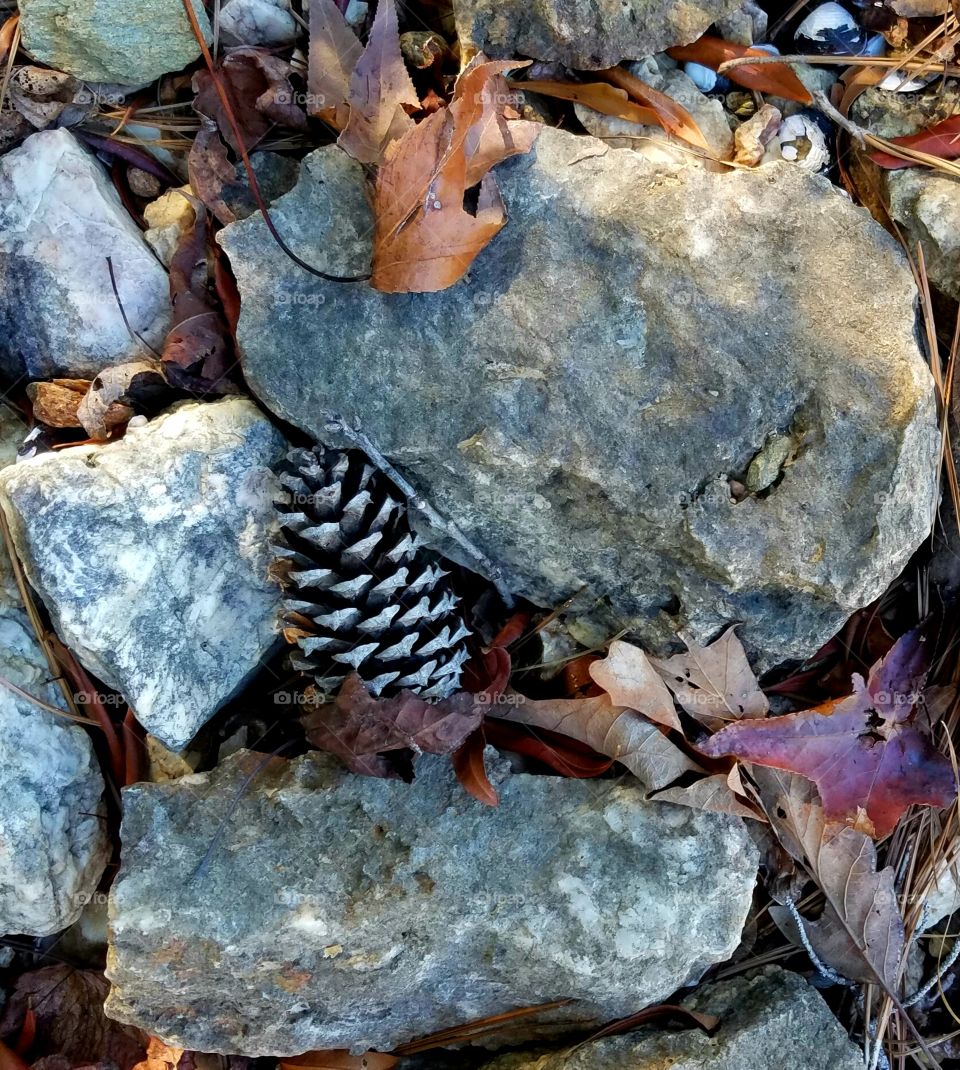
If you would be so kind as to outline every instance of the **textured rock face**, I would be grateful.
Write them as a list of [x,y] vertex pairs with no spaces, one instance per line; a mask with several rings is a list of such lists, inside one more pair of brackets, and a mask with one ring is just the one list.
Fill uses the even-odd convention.
[[742,0],[599,0],[507,0],[453,0],[456,26],[462,45],[495,57],[527,56],[543,60],[558,61],[572,67],[598,69],[663,50],[671,46],[688,43],[700,36],[716,19],[737,10]]
[[[168,72],[179,70],[199,57],[200,51],[181,0],[139,0],[133,4],[117,0],[24,0],[20,5],[21,25],[24,46],[36,59],[81,79],[135,85],[149,82]],[[194,0],[193,7],[209,43],[211,30],[202,3]]]
[[165,785],[139,785],[124,792],[123,861],[111,894],[108,1015],[180,1044],[207,1051],[284,1055],[315,1048],[386,1049],[419,1034],[518,1006],[574,995],[582,1001],[565,1016],[614,1016],[656,1001],[729,955],[738,943],[757,869],[755,850],[740,820],[645,802],[635,784],[516,775],[498,769],[501,807],[486,808],[462,792],[445,760],[422,757],[414,784],[357,777],[340,770],[328,756],[313,755],[263,768],[230,816],[227,831],[198,877],[194,875],[238,787],[263,757],[241,751],[212,772]]
[[[924,167],[917,167],[881,173],[880,186],[885,192],[885,200],[895,220],[900,224],[911,247],[921,244],[929,277],[933,284],[955,300],[960,300],[960,180]],[[853,112],[856,121],[875,133],[888,138],[911,134],[960,112],[960,89],[955,81],[929,92],[904,94],[870,89],[855,102]],[[872,166],[862,185],[867,196],[877,182],[876,173]],[[862,164],[857,174],[864,174]]]
[[[0,692],[0,878],[0,933],[49,935],[73,923],[97,885],[109,855],[102,799],[104,785],[89,739],[84,730],[3,688]],[[0,676],[46,703],[62,706],[62,696],[49,681],[50,669],[34,637],[19,597],[7,553],[0,545]],[[0,406],[0,464],[12,463],[24,426]]]
[[[510,588],[550,607],[582,592],[572,607],[610,635],[627,626],[650,647],[663,648],[680,629],[706,642],[728,621],[743,621],[742,637],[762,664],[812,653],[858,608],[882,592],[930,529],[938,446],[932,384],[916,345],[913,281],[892,238],[827,182],[784,164],[719,176],[691,168],[659,171],[629,149],[610,150],[593,140],[545,128],[531,153],[497,168],[511,220],[459,285],[435,295],[383,295],[364,286],[327,284],[296,272],[253,217],[222,232],[244,298],[239,337],[248,383],[277,414],[323,439],[331,412],[356,422],[438,508],[499,566]],[[299,254],[335,272],[352,275],[369,267],[371,223],[359,168],[333,147],[307,157],[298,186],[273,206]],[[743,500],[735,500],[730,483],[746,484],[750,472],[766,474]]]
[[66,130],[37,132],[0,160],[0,373],[12,382],[25,373],[32,379],[58,375],[91,377],[104,367],[141,354],[140,348],[126,329],[112,288],[106,257],[111,257],[122,304],[132,327],[153,345],[160,346],[169,324],[170,305],[167,275],[142,237],[99,162]]
[[579,1046],[573,1053],[542,1056],[515,1054],[495,1059],[485,1070],[686,1070],[863,1070],[863,1056],[817,991],[798,976],[773,966],[751,976],[707,986],[684,1004],[695,1010],[720,1016],[723,1024],[712,1038],[693,1028],[678,1033],[643,1031]]
[[270,469],[282,456],[285,441],[250,401],[236,398],[209,404],[184,404],[114,443],[44,454],[0,473],[0,497],[31,582],[49,607],[60,635],[96,675],[126,696],[142,724],[169,747],[182,748],[225,700],[243,684],[275,642],[275,619],[280,594],[266,578],[276,485]]

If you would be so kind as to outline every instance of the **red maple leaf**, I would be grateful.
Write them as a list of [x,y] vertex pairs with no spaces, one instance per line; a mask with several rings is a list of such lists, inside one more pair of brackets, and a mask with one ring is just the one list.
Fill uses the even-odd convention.
[[853,825],[879,838],[888,834],[911,803],[946,807],[956,796],[956,782],[951,765],[921,729],[919,714],[927,663],[926,647],[916,629],[902,637],[882,660],[871,668],[866,684],[860,674],[853,674],[853,694],[801,712],[759,720],[742,720],[726,726],[698,749],[712,758],[730,754],[741,760],[802,774],[817,785],[827,818]]

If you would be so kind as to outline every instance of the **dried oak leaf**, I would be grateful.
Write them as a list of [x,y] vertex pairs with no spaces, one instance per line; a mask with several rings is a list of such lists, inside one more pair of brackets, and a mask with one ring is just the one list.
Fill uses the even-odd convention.
[[414,121],[404,109],[404,104],[416,111],[420,106],[420,101],[406,68],[401,52],[396,9],[393,0],[379,0],[375,17],[366,46],[351,74],[349,88],[349,119],[338,140],[340,146],[361,163],[380,164],[389,145],[414,127]]
[[684,710],[707,727],[718,728],[725,722],[764,717],[769,709],[769,703],[759,686],[740,642],[732,625],[714,642],[704,647],[681,635],[688,648],[687,652],[664,659],[652,659],[654,664]]
[[[378,173],[374,195],[375,223],[372,287],[385,292],[436,292],[460,280],[474,259],[507,221],[503,204],[489,168],[507,156],[529,151],[539,129],[538,124],[521,120],[507,121],[503,115],[502,96],[491,90],[503,70],[520,65],[516,61],[489,62],[479,53],[458,79],[450,107],[435,112],[388,146],[384,163]],[[480,182],[475,215],[464,208],[465,190]]]
[[345,125],[347,114],[344,109],[350,93],[351,76],[363,51],[361,43],[347,22],[335,0],[312,0],[309,13],[309,28],[310,34],[307,81],[308,99],[307,113],[313,117],[329,119],[339,127]]
[[956,797],[956,783],[950,762],[938,752],[918,725],[921,693],[926,673],[926,648],[916,629],[901,637],[887,655],[871,668],[866,684],[858,673],[853,676],[853,694],[801,712],[762,720],[744,721],[728,725],[699,747],[709,757],[731,755],[743,761],[802,774],[818,786],[827,819],[853,826],[879,838],[887,835],[910,804],[946,806]]
[[90,970],[79,970],[64,963],[21,974],[0,1019],[0,1034],[7,1036],[18,1032],[29,1009],[33,1010],[37,1025],[36,1038],[31,1048],[32,1061],[59,1056],[70,1066],[78,1067],[89,1064],[111,1064],[120,1070],[129,1070],[143,1058],[148,1038],[140,1030],[108,1019],[102,1011],[109,986],[101,973]]
[[[960,113],[914,134],[888,139],[894,144],[949,160],[960,157]],[[884,169],[897,169],[918,166],[917,162],[899,157],[882,151],[877,151],[869,153],[869,159]]]
[[237,166],[230,161],[227,148],[221,137],[216,124],[208,118],[201,116],[201,126],[192,143],[188,155],[188,173],[192,189],[207,208],[224,226],[236,220],[236,215],[223,198],[223,188],[237,182]]
[[610,697],[614,704],[635,710],[655,722],[680,731],[681,725],[671,694],[651,660],[642,649],[622,640],[616,640],[611,643],[605,658],[591,663],[589,667],[590,676]]
[[488,707],[470,694],[460,693],[432,704],[407,690],[392,698],[377,698],[369,693],[356,673],[347,677],[335,699],[329,703],[316,705],[301,718],[308,739],[313,746],[337,754],[353,772],[380,777],[394,776],[391,765],[380,755],[405,748],[435,754],[450,754],[457,750],[479,726]]
[[137,409],[148,409],[169,395],[170,389],[161,367],[153,360],[136,360],[105,368],[94,378],[77,406],[76,417],[91,439],[106,440],[114,427],[127,422]]
[[726,61],[752,56],[766,58],[768,62],[755,65],[746,64],[725,70],[725,75],[732,81],[747,88],[809,105],[813,103],[811,93],[787,64],[769,62],[769,53],[705,34],[692,44],[667,49],[667,55],[680,62],[695,62],[716,70]]
[[[890,992],[895,991],[904,942],[904,928],[896,898],[893,870],[888,867],[878,871],[874,843],[860,830],[827,821],[815,788],[805,777],[772,769],[756,768],[753,772],[763,807],[781,844],[808,872],[823,893],[827,904],[817,920],[804,919],[805,932],[819,958],[849,980],[881,984]],[[792,915],[782,907],[770,908],[778,924],[789,933],[796,929]]]

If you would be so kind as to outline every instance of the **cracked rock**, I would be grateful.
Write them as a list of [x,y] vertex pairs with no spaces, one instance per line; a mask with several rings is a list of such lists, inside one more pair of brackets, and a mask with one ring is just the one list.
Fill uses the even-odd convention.
[[[750,904],[757,867],[757,852],[739,819],[646,801],[635,781],[593,781],[510,774],[502,761],[489,761],[502,798],[498,808],[485,807],[464,793],[445,758],[422,757],[414,784],[354,776],[320,753],[263,766],[263,756],[240,751],[211,772],[163,785],[139,785],[125,790],[121,869],[111,891],[108,1014],[178,1045],[210,1052],[283,1056],[314,1049],[388,1050],[411,1037],[514,1008],[576,995],[578,1002],[555,1013],[554,1029],[593,1017],[609,1019],[657,1001],[733,953]],[[238,800],[237,789],[260,764],[261,770]],[[208,852],[224,818],[226,832]]]
[[[652,650],[667,651],[681,630],[706,643],[734,620],[757,666],[810,655],[855,611],[885,590],[930,530],[936,500],[939,445],[932,380],[917,344],[914,282],[896,241],[828,181],[783,163],[725,174],[652,164],[633,151],[554,129],[544,129],[532,151],[496,169],[510,221],[456,286],[436,294],[396,295],[309,278],[286,259],[256,217],[231,225],[221,233],[244,298],[238,336],[247,383],[278,416],[335,445],[331,412],[360,427],[427,499],[489,557],[507,587],[551,609],[577,595],[570,609],[602,640],[626,629]],[[297,186],[271,208],[300,255],[340,275],[368,271],[372,225],[361,168],[334,146],[307,156]],[[478,563],[436,532],[424,531],[429,541],[476,570]],[[755,461],[752,493],[735,496]]]
[[279,591],[267,577],[277,484],[271,470],[284,455],[285,441],[249,400],[231,397],[211,404],[186,403],[113,443],[42,454],[0,473],[0,499],[30,581],[48,607],[60,636],[94,674],[124,695],[144,727],[168,746],[180,750],[219,707],[240,688],[275,644]]

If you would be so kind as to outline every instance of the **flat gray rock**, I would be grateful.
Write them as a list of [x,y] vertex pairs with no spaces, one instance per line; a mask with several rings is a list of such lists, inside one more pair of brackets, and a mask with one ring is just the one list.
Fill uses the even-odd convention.
[[120,298],[131,326],[152,345],[160,346],[170,323],[169,277],[120,200],[102,164],[65,129],[37,132],[0,159],[0,374],[11,384],[25,374],[31,379],[60,376],[92,378],[103,367],[141,356],[143,351],[126,328],[111,284],[107,258],[111,257]]
[[[200,49],[180,0],[68,0],[23,0],[19,5],[23,46],[35,59],[85,80],[137,85],[148,83],[166,73],[179,70],[200,57]],[[209,44],[210,38],[209,22],[201,0],[193,0],[193,7]]]
[[[358,777],[342,770],[330,756],[316,754],[263,768],[237,803],[237,790],[263,758],[242,750],[211,772],[163,785],[138,785],[124,792],[122,865],[111,893],[108,1015],[180,1045],[209,1052],[280,1056],[327,1048],[388,1049],[415,1036],[520,1006],[568,997],[581,1001],[561,1013],[564,1021],[615,1017],[657,1001],[733,952],[750,905],[757,866],[757,853],[740,820],[646,801],[634,781],[589,781],[509,774],[497,763],[501,806],[489,809],[468,796],[456,781],[448,760],[423,756],[414,784]],[[227,831],[206,855],[225,817]]]
[[720,1016],[722,1025],[712,1038],[694,1027],[680,1032],[645,1030],[584,1045],[571,1054],[502,1056],[485,1066],[484,1070],[682,1070],[863,1070],[863,1056],[817,991],[796,974],[771,966],[754,974],[704,987],[684,1004],[695,1010]]
[[599,0],[472,0],[454,0],[453,8],[461,46],[497,57],[526,56],[586,69],[597,69],[612,66],[624,59],[634,59],[697,39],[716,19],[736,11],[743,0]]
[[[853,612],[883,592],[929,532],[936,498],[939,445],[932,380],[917,346],[914,285],[899,247],[878,224],[827,181],[784,163],[721,175],[690,168],[657,169],[634,151],[546,128],[531,153],[496,169],[511,220],[459,284],[438,294],[387,295],[360,284],[328,284],[296,269],[253,217],[221,232],[244,298],[238,335],[248,384],[275,413],[320,439],[337,440],[327,429],[331,413],[357,424],[431,502],[495,563],[510,589],[550,608],[570,598],[591,646],[626,628],[652,649],[665,650],[680,630],[704,643],[733,620],[760,666],[813,653]],[[353,274],[369,269],[371,221],[360,167],[334,146],[306,157],[297,187],[273,205],[278,225],[300,256],[333,272]],[[427,538],[456,557],[456,549],[428,530]]]
[[0,472],[0,499],[31,583],[49,608],[59,635],[93,673],[125,696],[148,731],[173,748],[181,748],[258,667],[275,642],[279,591],[266,577],[274,519],[272,501],[278,487],[271,470],[284,454],[285,440],[248,399],[232,398],[209,404],[190,403],[179,406],[114,443],[43,454]]
[[[97,885],[110,854],[103,801],[104,784],[89,737],[83,729],[2,687],[0,691],[0,880],[0,934],[50,935],[74,923]],[[41,701],[63,708],[63,697],[50,680],[50,669],[36,640],[20,598],[6,551],[0,542],[0,676]],[[11,464],[25,427],[0,405],[0,464]]]

